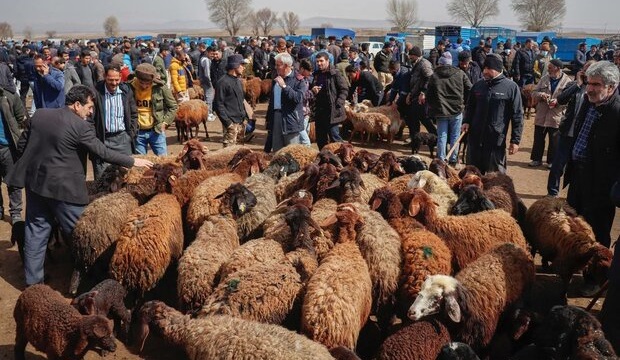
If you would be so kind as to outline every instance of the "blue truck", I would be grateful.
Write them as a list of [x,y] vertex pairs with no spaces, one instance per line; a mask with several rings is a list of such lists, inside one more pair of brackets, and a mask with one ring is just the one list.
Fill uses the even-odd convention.
[[341,28],[311,28],[311,35],[312,39],[322,38],[326,39],[331,36],[335,36],[337,39],[341,39],[345,36],[350,36],[353,40],[355,37],[355,31],[351,29]]
[[553,44],[557,46],[557,50],[554,56],[566,64],[570,64],[574,60],[574,56],[577,49],[580,43],[586,43],[586,49],[589,50],[592,45],[600,46],[602,40],[597,38],[585,37],[587,38],[556,38],[552,39]]
[[441,26],[435,26],[435,33],[436,41],[443,39],[449,39],[451,43],[456,43],[459,37],[464,40],[478,38],[481,36],[477,28],[465,27],[454,25],[443,25]]

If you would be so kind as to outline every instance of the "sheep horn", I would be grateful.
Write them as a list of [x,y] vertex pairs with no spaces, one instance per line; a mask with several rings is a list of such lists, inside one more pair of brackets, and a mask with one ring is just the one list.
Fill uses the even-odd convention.
[[324,236],[324,235],[323,231],[319,225],[314,219],[310,218],[308,220],[308,224],[317,231],[319,232],[320,236]]

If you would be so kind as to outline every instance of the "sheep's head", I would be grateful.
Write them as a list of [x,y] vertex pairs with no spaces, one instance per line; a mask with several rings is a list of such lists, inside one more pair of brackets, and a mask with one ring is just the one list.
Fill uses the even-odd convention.
[[603,245],[597,243],[589,250],[590,259],[583,271],[583,275],[586,283],[598,284],[601,287],[607,279],[607,275],[611,266],[613,255],[611,250]]
[[322,198],[326,196],[330,190],[330,187],[333,182],[338,179],[338,171],[334,165],[330,164],[322,164],[319,169],[319,179],[317,183],[316,190],[316,198],[318,199]]
[[160,321],[165,320],[167,313],[173,310],[164,303],[160,301],[149,301],[142,306],[139,313],[139,324],[140,326],[137,337],[140,351],[142,351],[147,338],[150,332],[150,325],[158,325]]
[[263,171],[267,168],[267,162],[263,154],[255,152],[250,152],[243,156],[238,162],[231,166],[231,171],[239,173],[243,177],[252,176],[259,173]]
[[[95,302],[95,298],[99,291],[92,291],[83,294],[73,299],[71,303],[81,314],[86,315],[97,315],[98,313]],[[108,314],[100,314],[105,316]]]
[[230,169],[231,168],[238,163],[247,155],[253,151],[247,148],[241,148],[234,154],[231,160],[227,163],[227,167]]
[[379,160],[379,156],[371,153],[366,150],[362,149],[355,154],[351,162],[351,165],[356,168],[363,173],[368,172],[375,164]]
[[452,277],[444,275],[433,275],[427,277],[423,284],[419,293],[414,302],[408,310],[408,316],[411,320],[416,321],[424,317],[439,313],[443,309],[451,320],[457,323],[461,322],[461,310],[457,300],[458,281]]
[[176,159],[177,162],[181,162],[186,170],[195,169],[205,169],[206,167],[202,156],[208,152],[208,148],[202,145],[199,140],[195,139],[189,139],[185,144],[183,148],[179,154]]
[[366,189],[360,174],[356,168],[352,167],[347,167],[341,171],[338,177],[330,186],[330,188],[335,188],[339,187],[342,191],[347,189],[355,191],[359,191],[359,188]]
[[477,175],[473,174],[466,174],[462,179],[460,185],[460,189],[462,189],[467,186],[472,185],[482,189],[483,187],[482,179]]
[[427,170],[422,170],[414,174],[408,185],[409,188],[417,188],[426,189],[426,188],[428,184],[429,186],[432,179],[437,176],[433,173]]
[[463,179],[466,176],[470,174],[477,175],[478,177],[482,177],[482,173],[480,171],[476,166],[472,165],[466,165],[458,174],[459,178]]
[[[84,347],[95,348],[99,348],[105,352],[114,352],[116,349],[116,345],[113,333],[113,322],[105,317],[98,315],[91,315],[89,316],[85,316],[80,319],[79,325],[79,329],[81,341],[86,342],[88,345]],[[76,349],[76,355],[81,354],[84,349],[79,349],[83,346],[78,346]]]
[[353,147],[350,143],[343,142],[338,150],[336,150],[335,155],[339,156],[342,161],[342,164],[346,166],[346,165],[350,165],[352,160],[355,155],[355,151]]
[[321,150],[317,155],[314,163],[318,165],[326,164],[328,163],[333,165],[339,170],[343,168],[342,163],[340,158],[330,151],[328,150]]
[[462,189],[458,199],[452,208],[451,213],[454,215],[465,215],[478,212],[495,209],[494,204],[486,197],[481,188],[475,185],[468,185]]
[[177,182],[179,178],[183,175],[183,169],[175,164],[169,163],[164,164],[154,164],[153,168],[149,170],[151,176],[155,177],[156,190],[161,193],[166,192],[171,193],[173,188]]
[[320,227],[311,217],[310,211],[305,205],[298,204],[289,208],[284,218],[291,231],[291,233],[294,238],[291,250],[302,247],[314,253],[314,247],[310,236],[309,225],[322,235],[322,231]]
[[265,172],[265,173],[275,179],[279,179],[287,176],[300,170],[300,164],[292,155],[288,153],[284,153],[274,157],[270,162]]
[[414,174],[419,171],[425,170],[429,169],[428,168],[427,164],[423,161],[421,157],[417,155],[410,155],[406,156],[401,156],[396,159],[401,165],[404,170],[406,174]]
[[257,204],[257,200],[254,194],[246,187],[239,183],[235,183],[227,188],[224,193],[217,196],[216,199],[221,199],[221,203],[220,208],[221,212],[225,214],[232,213],[233,217],[236,218],[241,216],[250,211]]
[[399,196],[403,205],[407,208],[408,215],[417,219],[423,223],[426,223],[425,218],[428,213],[435,212],[437,205],[427,192],[422,189],[416,188],[415,189],[411,189],[403,193]]
[[[588,340],[584,337],[589,337],[592,342],[595,330],[600,330],[600,324],[594,317],[584,310],[573,306],[554,306],[543,320],[542,324],[535,333],[536,345],[553,353],[553,359],[565,359],[569,358],[576,344],[572,342],[580,340]],[[578,339],[583,336],[584,339]],[[591,336],[584,336],[587,334]]]
[[302,184],[302,188],[306,190],[310,190],[316,187],[319,181],[320,177],[319,172],[320,174],[320,169],[318,165],[313,163],[310,163],[304,167],[301,177]]
[[338,205],[336,212],[321,222],[321,228],[327,228],[337,223],[340,228],[339,242],[350,241],[354,241],[357,233],[365,223],[363,219],[355,207],[355,206],[349,203],[346,203]]
[[305,190],[298,190],[290,197],[284,200],[276,206],[278,210],[284,207],[289,207],[297,205],[303,205],[311,211],[313,206],[313,195],[309,191]]
[[382,154],[381,155],[373,168],[371,172],[376,175],[380,178],[387,181],[394,177],[405,174],[405,172],[401,165],[397,161],[396,156],[391,152],[387,151]]
[[444,160],[438,158],[434,158],[431,162],[429,166],[429,170],[438,176],[442,179],[447,179],[447,174],[446,170],[447,164]]
[[120,190],[126,186],[126,176],[128,172],[127,169],[117,165],[109,165],[103,172],[98,180],[96,181],[97,185],[97,192],[105,191],[110,192],[116,192]]
[[383,217],[387,219],[396,217],[400,216],[403,209],[402,204],[396,193],[388,186],[383,187],[375,190],[369,202],[370,208],[375,211],[379,212]]

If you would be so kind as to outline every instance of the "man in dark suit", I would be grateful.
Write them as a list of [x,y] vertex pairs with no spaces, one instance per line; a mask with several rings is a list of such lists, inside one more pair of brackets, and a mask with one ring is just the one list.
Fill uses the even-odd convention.
[[52,222],[56,219],[65,233],[70,234],[89,201],[85,180],[86,176],[86,158],[89,151],[107,162],[128,167],[136,166],[147,167],[153,166],[149,160],[137,159],[111,151],[96,138],[93,128],[86,120],[93,113],[94,103],[94,93],[88,86],[76,85],[67,93],[64,108],[56,109],[39,109],[32,118],[29,125],[24,131],[18,142],[18,152],[21,156],[6,180],[7,185],[26,189],[26,215],[24,251],[24,265],[27,285],[42,283],[44,279],[44,259]]

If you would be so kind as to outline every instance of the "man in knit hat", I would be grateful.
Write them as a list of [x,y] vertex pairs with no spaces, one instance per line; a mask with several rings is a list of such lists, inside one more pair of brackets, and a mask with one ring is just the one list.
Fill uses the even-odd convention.
[[474,84],[469,97],[461,130],[468,133],[467,164],[477,166],[483,174],[492,171],[506,172],[506,143],[509,122],[511,125],[511,133],[509,151],[510,156],[518,152],[523,126],[523,111],[520,91],[516,83],[507,78],[503,74],[503,65],[502,58],[496,54],[488,54],[485,59],[483,70],[483,79]]
[[130,84],[132,88],[138,115],[138,132],[135,141],[135,149],[138,154],[146,154],[148,144],[157,156],[163,156],[167,154],[167,148],[165,132],[166,128],[172,123],[176,115],[177,103],[170,90],[160,79],[156,69],[153,65],[146,63],[142,63],[137,66],[135,72],[135,77]]

